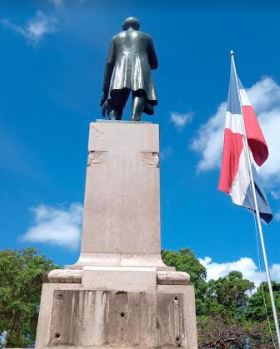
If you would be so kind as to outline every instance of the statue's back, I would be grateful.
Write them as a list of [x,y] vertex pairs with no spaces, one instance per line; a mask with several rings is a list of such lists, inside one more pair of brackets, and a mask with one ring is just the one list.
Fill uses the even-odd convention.
[[114,41],[116,50],[116,59],[120,58],[121,55],[136,55],[141,56],[141,58],[147,59],[148,49],[150,42],[150,37],[146,34],[140,31],[132,30],[128,30],[119,33],[114,37]]

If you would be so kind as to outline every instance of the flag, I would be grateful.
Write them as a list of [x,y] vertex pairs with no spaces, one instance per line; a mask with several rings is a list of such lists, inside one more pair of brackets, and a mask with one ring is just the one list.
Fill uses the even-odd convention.
[[[251,158],[260,166],[265,162],[268,157],[268,147],[258,122],[256,115],[247,95],[236,73],[233,57],[231,63],[231,70],[226,117],[226,122],[224,136],[224,142],[222,162],[219,186],[219,190],[229,194],[234,204],[247,208],[251,210],[255,211],[255,207],[250,176],[249,167],[251,163],[254,182],[259,210],[261,218],[268,223],[272,220],[272,213],[264,193],[260,186],[257,173],[253,162]],[[245,137],[247,137],[248,147],[248,153],[246,150]]]

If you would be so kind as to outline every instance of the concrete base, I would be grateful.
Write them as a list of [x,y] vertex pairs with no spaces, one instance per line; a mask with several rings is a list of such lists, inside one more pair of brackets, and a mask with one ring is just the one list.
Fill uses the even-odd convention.
[[[155,270],[135,272],[137,277],[135,279],[139,291],[133,290],[132,284],[128,282],[117,290],[103,289],[95,289],[93,279],[89,280],[90,276],[84,275],[85,284],[79,284],[51,283],[43,285],[40,313],[37,331],[36,348],[45,349],[67,349],[71,348],[80,349],[122,348],[131,349],[168,348],[179,347],[189,349],[197,349],[197,343],[194,289],[192,285],[157,285],[155,281]],[[138,287],[137,279],[144,278],[142,289]],[[125,273],[124,277],[132,280],[132,275]],[[146,273],[147,278],[141,273]],[[119,273],[119,279],[123,279]],[[99,282],[103,279],[99,276]]]

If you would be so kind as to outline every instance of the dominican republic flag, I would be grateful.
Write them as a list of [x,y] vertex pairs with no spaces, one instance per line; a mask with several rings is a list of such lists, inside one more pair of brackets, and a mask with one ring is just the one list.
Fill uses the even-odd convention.
[[[228,193],[231,197],[234,204],[247,208],[255,212],[255,207],[250,176],[249,168],[252,156],[257,165],[261,166],[265,162],[268,157],[268,148],[253,108],[243,87],[237,75],[233,56],[232,54],[231,65],[231,71],[226,118],[226,122],[224,136],[224,143],[222,163],[219,185],[219,190]],[[260,187],[256,170],[252,160],[252,169],[258,204],[260,215],[263,220],[268,223],[272,220],[272,213],[264,193]],[[249,146],[249,157],[246,151],[245,136]]]

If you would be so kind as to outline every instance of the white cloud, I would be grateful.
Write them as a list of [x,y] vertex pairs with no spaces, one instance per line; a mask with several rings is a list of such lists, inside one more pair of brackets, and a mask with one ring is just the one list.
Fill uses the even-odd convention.
[[59,9],[63,7],[63,0],[49,0],[49,2],[53,4],[57,9]]
[[[269,148],[269,157],[265,164],[260,168],[260,175],[265,182],[271,189],[279,184],[280,174],[280,121],[280,86],[271,77],[264,77],[246,91],[256,111],[258,118]],[[224,101],[218,108],[215,114],[209,118],[207,122],[200,127],[196,136],[190,147],[200,155],[200,159],[197,166],[199,171],[205,171],[214,169],[220,165],[222,151],[226,104]]]
[[27,230],[21,239],[25,241],[35,242],[50,243],[50,244],[62,246],[73,249],[78,247],[80,236],[83,206],[79,203],[73,203],[68,207],[58,208],[44,205],[40,205],[31,209],[31,211],[34,215],[34,220],[32,225]]
[[197,138],[194,139],[192,143],[191,148],[200,154],[201,158],[198,164],[198,170],[203,171],[207,171],[219,166],[221,159],[222,150],[223,142],[224,124],[226,108],[226,103],[224,102],[219,106],[217,111],[215,115],[211,117],[205,124],[201,126],[198,132]]
[[[230,262],[219,263],[215,262],[209,257],[204,257],[203,259],[199,259],[200,263],[206,268],[207,272],[207,280],[213,279],[216,280],[221,277],[225,277],[229,272],[234,271],[238,271],[242,273],[245,278],[253,282],[257,288],[261,282],[266,281],[266,276],[265,272],[259,271],[255,263],[252,258],[247,257],[243,257],[236,261]],[[280,264],[273,264],[270,268],[271,278],[276,281],[280,282]]]
[[[64,5],[65,2],[66,5],[67,1],[63,2],[65,1],[63,0],[47,0],[52,4],[53,4],[56,9],[62,9]],[[77,0],[78,4],[84,5],[83,4],[87,1],[85,0]]]
[[279,222],[280,220],[280,211],[278,211],[274,216],[275,220]]
[[182,130],[187,124],[191,122],[193,117],[193,113],[190,112],[186,113],[171,112],[170,115],[170,121],[177,129]]
[[170,147],[165,147],[167,148],[163,148],[163,149],[160,153],[160,158],[161,160],[165,160],[169,159],[172,155],[173,153],[173,149]]
[[32,18],[24,25],[19,25],[14,23],[7,19],[0,19],[0,23],[6,28],[11,30],[19,34],[23,37],[30,43],[35,46],[47,35],[53,33],[57,31],[57,19],[52,16],[47,16],[42,11],[38,11],[33,18]]
[[272,189],[271,194],[274,199],[280,199],[280,192],[279,191],[275,191],[273,190]]

